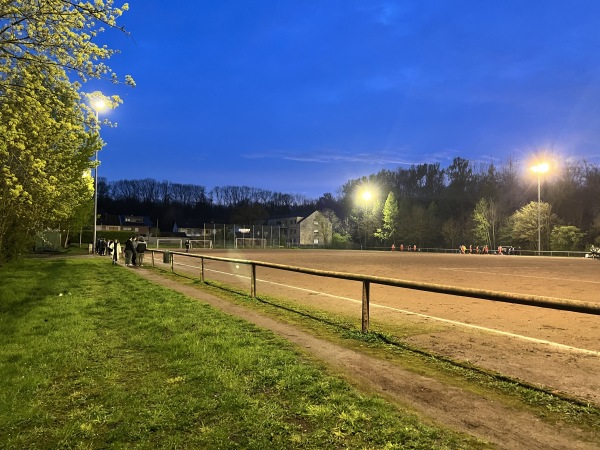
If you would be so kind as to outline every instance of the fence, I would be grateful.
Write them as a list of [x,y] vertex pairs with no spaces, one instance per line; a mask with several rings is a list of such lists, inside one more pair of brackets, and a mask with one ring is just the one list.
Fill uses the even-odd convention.
[[[155,253],[162,254],[163,263],[170,264],[171,271],[175,274],[175,257],[200,259],[200,281],[205,284],[205,260],[210,260],[249,265],[251,269],[250,282],[250,296],[256,299],[256,267],[262,267],[324,277],[342,279],[352,281],[358,281],[362,283],[362,331],[367,333],[369,326],[370,306],[370,292],[371,284],[376,284],[414,290],[494,301],[568,311],[596,315],[600,315],[600,303],[531,295],[517,294],[435,284],[409,281],[389,278],[346,273],[298,267],[274,263],[256,261],[167,251],[151,250],[152,256],[152,266],[155,267]],[[179,263],[177,265],[187,265]]]
[[177,235],[163,236],[148,236],[147,239],[148,246],[156,247],[158,239],[162,240],[166,238],[189,240],[211,240],[213,248],[234,248],[236,239],[261,239],[265,243],[265,247],[272,248],[278,248],[286,246],[286,228],[281,226],[261,225],[252,225],[248,226],[236,224],[224,224],[204,223],[202,227],[191,229],[182,229]]

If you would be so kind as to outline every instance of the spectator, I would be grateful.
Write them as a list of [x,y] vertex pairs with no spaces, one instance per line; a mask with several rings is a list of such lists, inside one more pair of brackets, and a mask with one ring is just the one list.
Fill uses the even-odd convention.
[[118,259],[120,255],[121,250],[119,241],[115,239],[112,243],[112,262],[113,266],[118,264]]
[[103,237],[100,241],[100,255],[103,256],[106,254],[107,243],[105,239]]
[[132,260],[131,262],[132,266],[136,266],[137,264],[137,245],[138,241],[137,237],[133,237],[133,249]]
[[131,237],[126,241],[125,246],[125,262],[127,267],[131,267],[133,266],[132,261],[133,255],[135,251],[134,241],[134,237]]
[[137,265],[140,267],[144,266],[143,265],[144,254],[147,246],[143,237],[139,237],[138,242],[136,248],[137,258],[136,256]]

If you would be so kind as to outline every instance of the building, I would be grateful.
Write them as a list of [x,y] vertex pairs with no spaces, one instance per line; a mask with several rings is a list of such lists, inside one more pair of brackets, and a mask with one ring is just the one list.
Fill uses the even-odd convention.
[[332,225],[330,220],[318,211],[316,211],[305,218],[297,216],[269,220],[267,225],[274,226],[279,226],[281,230],[282,240],[285,240],[285,245],[291,247],[295,246],[304,247],[323,247],[331,245],[332,241]]
[[172,232],[180,234],[181,233],[187,237],[201,237],[205,236],[205,224],[196,223],[188,222],[183,222],[180,226],[177,222],[173,222]]
[[152,225],[151,221],[147,216],[124,215],[119,215],[103,214],[97,219],[96,230],[97,232],[102,231],[127,231],[133,233],[131,234],[148,236]]

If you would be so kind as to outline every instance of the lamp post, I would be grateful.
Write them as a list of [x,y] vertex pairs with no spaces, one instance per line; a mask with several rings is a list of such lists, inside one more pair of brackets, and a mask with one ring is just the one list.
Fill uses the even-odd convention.
[[541,255],[541,194],[541,175],[549,170],[549,165],[546,163],[540,163],[532,167],[532,171],[537,174],[538,194],[538,255]]
[[370,191],[367,190],[363,192],[362,197],[365,202],[364,217],[365,238],[365,251],[367,247],[367,216],[366,218],[367,210],[367,205],[369,200],[371,199],[372,195]]
[[[95,253],[95,249],[97,237],[97,213],[98,191],[98,149],[95,152],[95,163],[94,186],[94,207],[93,230],[93,241],[92,248]],[[106,101],[101,97],[92,100],[92,106],[96,113],[96,121],[99,128],[99,111],[106,109]]]

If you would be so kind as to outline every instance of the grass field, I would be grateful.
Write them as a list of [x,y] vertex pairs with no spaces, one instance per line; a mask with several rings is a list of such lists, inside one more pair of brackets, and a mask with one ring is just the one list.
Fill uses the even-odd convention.
[[161,287],[149,284],[127,269],[112,266],[105,258],[48,258],[28,260],[0,267],[0,447],[8,449],[102,448],[238,448],[253,449],[276,448],[482,448],[486,446],[469,437],[421,422],[417,417],[374,396],[362,394],[297,352],[290,344],[261,329],[217,311],[208,306]]

